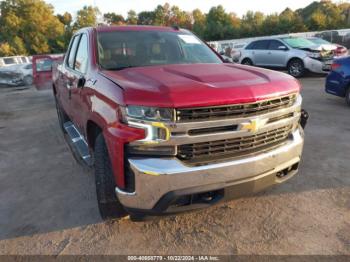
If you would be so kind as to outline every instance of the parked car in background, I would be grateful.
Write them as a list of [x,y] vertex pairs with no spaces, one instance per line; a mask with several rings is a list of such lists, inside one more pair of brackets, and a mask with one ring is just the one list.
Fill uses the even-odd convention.
[[0,68],[2,67],[9,66],[13,65],[20,64],[30,63],[31,61],[29,57],[23,56],[11,56],[9,57],[0,57]]
[[33,74],[35,85],[38,89],[45,89],[52,88],[52,80],[51,82],[52,74],[52,65],[63,60],[64,56],[64,54],[51,54],[49,55],[34,55],[32,61],[33,59]]
[[334,56],[332,51],[323,50],[318,48],[319,47],[309,40],[299,37],[283,37],[279,38],[269,38],[253,41],[244,48],[240,59],[241,64],[269,67],[286,68],[289,74],[295,77],[301,77],[308,70],[317,73],[328,73]]
[[344,46],[334,43],[329,42],[323,39],[316,37],[310,37],[306,39],[308,39],[316,45],[327,50],[332,50],[334,54],[334,56],[338,57],[347,56],[348,54],[348,49]]
[[245,46],[248,43],[224,43],[226,44],[221,44],[219,53],[225,61],[234,62],[239,62],[239,59],[241,55],[241,51]]
[[342,57],[344,58],[339,58],[334,60],[332,65],[331,67],[331,71],[327,77],[326,80],[326,85],[325,89],[327,93],[341,97],[345,97],[346,102],[350,107],[350,57]]
[[21,74],[17,72],[13,71],[3,70],[0,69],[0,85],[11,86],[18,86],[22,84]]
[[24,64],[17,64],[5,67],[0,67],[0,78],[1,78],[0,82],[1,84],[14,85],[31,85],[33,82],[33,74],[32,65],[31,63],[28,63]]
[[343,42],[343,36],[341,36],[337,30],[330,30],[332,31],[327,31],[319,32],[315,34],[315,37],[321,38],[329,42],[333,43],[337,43],[339,44]]

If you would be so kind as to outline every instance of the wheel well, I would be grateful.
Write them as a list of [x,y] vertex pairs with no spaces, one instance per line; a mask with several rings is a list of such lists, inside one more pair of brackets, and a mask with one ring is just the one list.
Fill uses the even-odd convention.
[[89,120],[87,124],[87,129],[86,127],[87,133],[87,139],[88,144],[91,149],[94,149],[95,143],[95,141],[98,135],[102,132],[102,128],[100,127],[94,122],[90,120]]
[[252,61],[253,60],[248,57],[246,57],[241,60],[242,62],[246,60],[248,60]]

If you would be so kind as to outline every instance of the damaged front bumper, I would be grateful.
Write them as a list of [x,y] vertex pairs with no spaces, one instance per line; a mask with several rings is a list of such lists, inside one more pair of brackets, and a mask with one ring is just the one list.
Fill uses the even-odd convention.
[[333,59],[330,59],[320,60],[308,57],[307,57],[305,58],[304,59],[304,64],[305,68],[314,73],[325,74],[326,74],[331,70],[331,66]]
[[22,74],[13,72],[4,71],[0,71],[0,84],[3,85],[14,86],[18,86],[22,84],[23,84],[23,78]]

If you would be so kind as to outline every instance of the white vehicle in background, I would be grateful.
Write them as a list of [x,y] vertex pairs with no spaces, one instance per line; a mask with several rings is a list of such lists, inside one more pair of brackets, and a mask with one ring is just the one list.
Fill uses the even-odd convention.
[[330,71],[334,56],[335,56],[332,50],[326,50],[318,45],[305,38],[299,37],[272,37],[253,41],[244,48],[239,62],[242,64],[266,67],[281,68],[286,68],[289,74],[295,77],[301,77],[307,70],[316,73],[327,73]]
[[23,64],[17,64],[9,66],[4,67],[0,67],[0,84],[11,85],[11,86],[26,85],[31,85],[33,82],[33,73],[32,64],[30,63],[27,63]]
[[242,43],[224,43],[220,44],[219,50],[219,54],[221,55],[224,60],[231,62],[239,62],[239,61],[241,54],[241,50],[248,44],[244,42],[240,42]]
[[2,67],[13,66],[11,65],[22,64],[31,63],[31,61],[29,57],[25,56],[10,56],[8,57],[0,57],[0,68]]
[[308,37],[307,39],[314,43],[314,44],[318,45],[320,49],[331,50],[333,51],[335,56],[338,57],[347,56],[348,54],[348,49],[344,46],[334,43],[328,42],[328,41],[321,38],[315,37]]

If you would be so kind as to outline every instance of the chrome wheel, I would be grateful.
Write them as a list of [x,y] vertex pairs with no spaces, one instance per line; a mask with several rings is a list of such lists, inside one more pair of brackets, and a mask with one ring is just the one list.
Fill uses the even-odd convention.
[[295,77],[299,77],[303,75],[304,71],[304,66],[302,61],[298,60],[293,60],[289,63],[288,68],[288,73],[293,76]]

